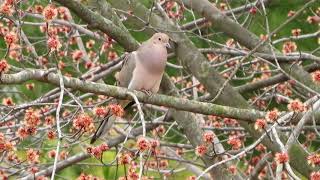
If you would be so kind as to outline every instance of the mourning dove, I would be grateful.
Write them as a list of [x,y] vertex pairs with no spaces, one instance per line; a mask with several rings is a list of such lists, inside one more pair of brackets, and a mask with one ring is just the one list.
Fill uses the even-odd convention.
[[[165,68],[167,60],[167,49],[165,48],[170,48],[169,38],[166,34],[162,33],[155,33],[150,39],[143,43],[141,45],[137,50],[132,52],[126,56],[123,62],[120,72],[116,74],[116,78],[119,86],[121,87],[125,87],[131,90],[135,90],[142,91],[148,94],[157,93],[159,89],[161,81]],[[90,144],[94,143],[97,139],[107,133],[112,126],[117,117],[110,113],[101,123],[92,138]],[[123,100],[118,102],[125,110],[129,106],[135,103]]]

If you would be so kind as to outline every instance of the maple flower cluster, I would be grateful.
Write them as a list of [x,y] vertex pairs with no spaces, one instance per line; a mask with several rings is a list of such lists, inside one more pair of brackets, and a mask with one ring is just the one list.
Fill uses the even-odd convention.
[[79,115],[73,120],[73,127],[77,130],[88,132],[89,132],[93,131],[94,127],[93,120],[88,114],[84,113],[83,113]]
[[213,144],[213,141],[215,136],[213,132],[211,131],[206,131],[208,132],[204,132],[202,136],[202,139],[204,143],[199,145],[195,148],[195,154],[198,156],[202,156],[206,154],[208,150],[208,146],[211,144]]
[[87,148],[87,152],[98,159],[101,159],[102,157],[103,152],[104,152],[110,149],[108,145],[104,143],[96,147],[89,147]]
[[35,135],[37,132],[37,128],[41,123],[40,114],[39,110],[36,110],[32,108],[28,108],[25,113],[23,126],[19,128],[17,132],[16,131],[17,136],[21,139],[24,139],[31,135]]

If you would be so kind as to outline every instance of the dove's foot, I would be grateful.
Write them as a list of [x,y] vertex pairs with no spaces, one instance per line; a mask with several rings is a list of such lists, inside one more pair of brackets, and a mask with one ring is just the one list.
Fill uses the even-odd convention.
[[153,95],[152,91],[143,89],[142,91],[141,89],[142,92],[149,96],[149,97]]

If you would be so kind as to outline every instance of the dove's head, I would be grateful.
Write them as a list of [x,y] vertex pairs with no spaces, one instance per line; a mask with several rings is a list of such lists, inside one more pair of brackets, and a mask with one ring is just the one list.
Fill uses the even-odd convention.
[[170,46],[169,39],[170,39],[168,35],[163,33],[155,33],[152,37],[152,39],[151,37],[153,43],[158,44],[160,44],[164,46],[165,47],[170,48]]

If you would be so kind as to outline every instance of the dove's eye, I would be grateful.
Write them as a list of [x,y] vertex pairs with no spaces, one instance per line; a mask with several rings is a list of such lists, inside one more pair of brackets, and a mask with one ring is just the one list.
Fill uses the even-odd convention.
[[161,41],[161,38],[158,38],[159,41]]

